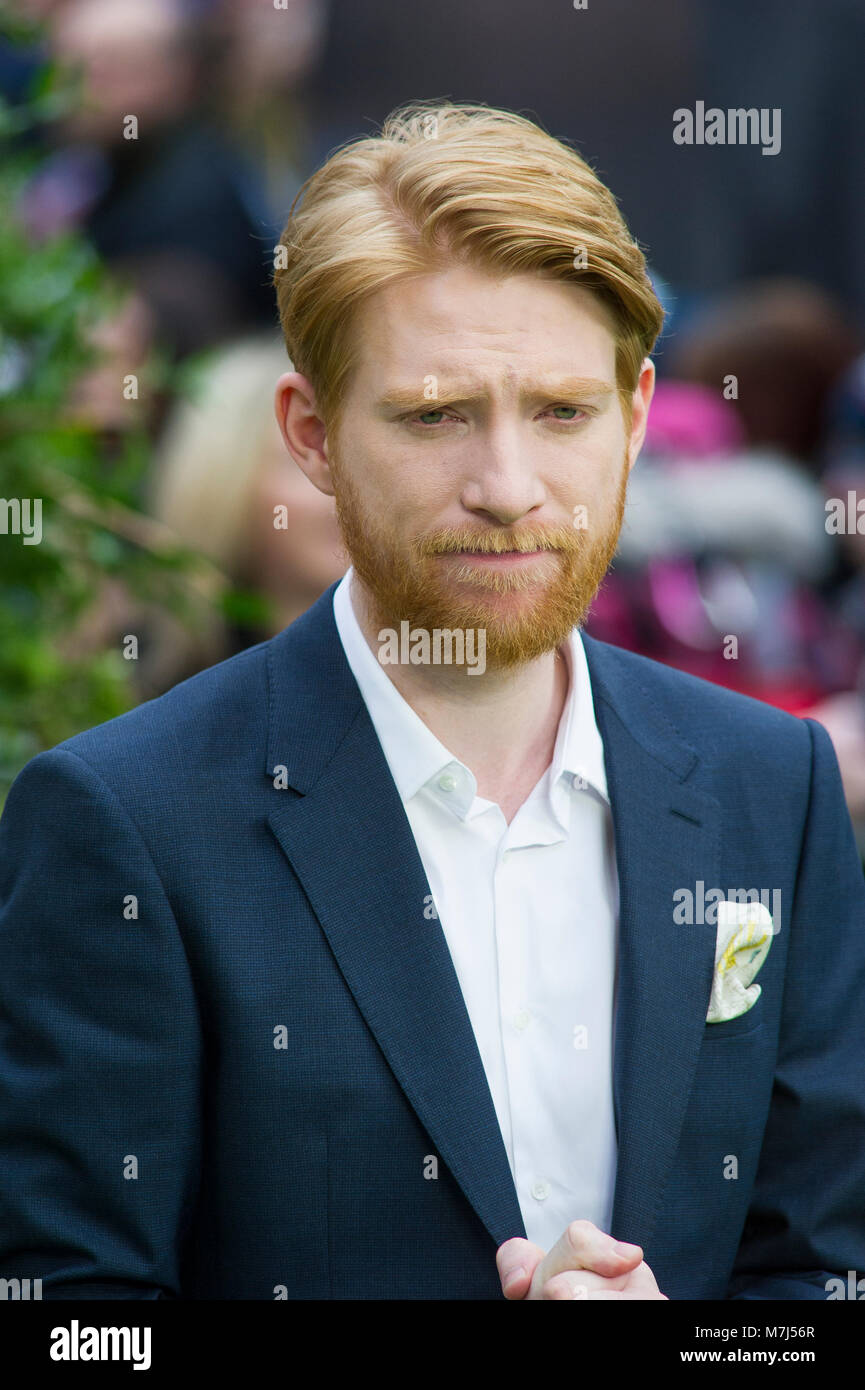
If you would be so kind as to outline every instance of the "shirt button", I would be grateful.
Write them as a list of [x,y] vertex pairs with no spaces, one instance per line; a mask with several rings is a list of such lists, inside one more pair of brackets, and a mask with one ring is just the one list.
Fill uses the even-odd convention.
[[549,1196],[550,1190],[550,1184],[544,1180],[539,1180],[532,1187],[531,1194],[536,1200],[541,1201],[545,1200]]
[[532,1020],[532,1015],[525,1009],[518,1012],[513,1019],[513,1024],[518,1030],[522,1031],[529,1025]]
[[457,782],[454,776],[448,773],[443,773],[438,780],[438,785],[444,792],[451,792],[457,787]]

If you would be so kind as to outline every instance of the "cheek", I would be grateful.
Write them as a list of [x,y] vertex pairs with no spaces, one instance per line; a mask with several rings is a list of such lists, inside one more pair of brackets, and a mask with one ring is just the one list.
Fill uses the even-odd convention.
[[394,434],[374,432],[357,447],[353,443],[347,457],[341,457],[340,462],[361,510],[373,524],[401,533],[418,530],[418,521],[445,502],[452,505],[454,488],[458,486],[458,474],[445,455],[430,448],[414,449],[394,440]]
[[555,490],[557,495],[591,504],[605,514],[615,508],[621,482],[626,466],[626,442],[621,430],[606,430],[602,436],[587,436],[573,444],[563,459],[557,459],[549,481],[555,480]]

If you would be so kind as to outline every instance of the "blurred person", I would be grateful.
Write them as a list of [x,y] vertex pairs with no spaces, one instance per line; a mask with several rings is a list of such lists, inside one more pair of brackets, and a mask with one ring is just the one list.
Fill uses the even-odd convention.
[[[0,824],[0,924],[7,945],[0,1000],[13,1025],[0,1043],[0,1273],[41,1277],[44,1297],[322,1299],[822,1300],[865,1256],[865,1102],[860,1055],[865,1022],[865,889],[831,743],[823,727],[591,638],[580,630],[614,552],[651,405],[661,308],[613,194],[580,156],[521,115],[482,106],[423,102],[392,113],[381,132],[336,151],[309,181],[284,230],[276,296],[292,368],[276,381],[276,414],[287,453],[336,510],[350,569],[285,630],[129,713],[32,759],[13,785]],[[677,916],[679,897],[713,884],[758,884],[773,904],[715,896],[708,914]],[[122,903],[132,891],[141,920],[123,922]],[[728,1182],[723,1155],[736,1154],[738,1181]],[[141,1180],[121,1181],[130,1155]]]
[[860,684],[859,688],[833,695],[806,709],[807,716],[820,722],[830,734],[838,761],[848,807],[861,856],[865,864],[865,692]]
[[211,629],[192,639],[186,628],[167,617],[141,672],[149,690],[164,689],[195,671],[282,630],[307,609],[347,567],[332,500],[323,497],[286,457],[272,410],[273,379],[285,369],[285,344],[268,337],[243,340],[212,355],[202,366],[192,398],[178,401],[166,424],[153,465],[149,503],[151,514],[186,546],[208,557],[233,584],[263,598],[271,617],[259,627],[215,620]]
[[[211,562],[189,585],[188,600],[195,604],[194,618],[167,610],[163,602],[135,597],[119,577],[106,578],[96,601],[68,636],[67,646],[78,653],[120,646],[124,635],[131,632],[139,638],[139,654],[133,668],[133,684],[138,699],[152,699],[181,680],[283,629],[308,607],[347,567],[333,507],[286,458],[272,410],[272,382],[285,366],[285,344],[268,336],[240,341],[200,362],[192,396],[178,399],[168,413],[147,479],[144,518],[126,517],[131,539],[167,547],[173,542]],[[145,400],[125,400],[121,388],[124,372],[143,361],[147,315],[142,301],[130,295],[115,316],[96,324],[89,337],[101,356],[77,384],[69,405],[69,417],[103,434],[108,452],[117,446],[114,440],[135,425]],[[230,587],[250,596],[261,618],[232,621],[221,612],[220,595]]]
[[305,98],[308,79],[320,56],[330,0],[284,0],[278,7],[255,0],[218,0],[207,18],[207,37],[212,46],[214,80],[208,87],[212,120],[228,130],[260,174],[275,242],[284,220],[284,213],[296,194],[308,156],[310,130]]
[[794,461],[813,468],[830,394],[859,351],[860,337],[840,305],[829,294],[805,280],[770,278],[739,283],[705,305],[667,344],[667,368],[670,375],[684,381],[698,383],[721,394],[729,388],[750,446],[777,449]]
[[135,115],[142,137],[160,127],[170,128],[189,115],[194,105],[196,78],[192,42],[195,33],[188,28],[183,0],[78,0],[66,0],[53,14],[50,31],[51,49],[57,61],[80,70],[83,80],[81,103],[64,116],[64,135],[73,139],[92,143],[101,149],[122,148],[124,116]]
[[[837,383],[827,402],[818,462],[827,516],[827,528],[838,537],[842,563],[842,578],[855,577],[861,584],[865,583],[865,352],[852,364]],[[849,605],[850,613],[865,636],[865,602],[853,601]],[[838,509],[838,501],[843,502],[843,510]]]
[[718,389],[668,379],[658,384],[648,425],[642,466],[632,477],[616,561],[586,624],[591,634],[796,713],[807,711],[819,697],[846,689],[855,676],[864,647],[826,599],[822,589],[833,569],[833,542],[824,525],[823,495],[812,474],[778,448],[749,446],[741,415]]
[[149,360],[154,341],[154,319],[146,299],[134,291],[124,293],[115,311],[91,325],[85,336],[96,355],[96,360],[75,384],[68,405],[68,417],[79,421],[89,429],[98,430],[106,441],[129,430],[146,426],[155,397],[148,378]]
[[[831,590],[831,603],[851,632],[857,633],[861,652],[865,653],[865,355],[860,355],[838,383],[828,402],[819,459],[827,529],[831,531],[838,549],[838,562]],[[816,703],[808,713],[827,728],[835,746],[861,854],[865,861],[865,654],[847,689]]]
[[52,15],[49,32],[50,50],[59,63],[82,75],[80,104],[56,123],[54,148],[26,190],[22,213],[34,236],[55,235],[70,225],[83,229],[106,261],[134,268],[138,258],[170,255],[191,278],[206,271],[210,293],[223,297],[230,311],[228,333],[273,321],[269,284],[269,230],[253,167],[200,117],[199,28],[178,0],[70,0]]
[[[61,416],[61,423],[71,423],[99,439],[99,461],[106,474],[123,464],[132,441],[146,442],[158,416],[159,391],[154,380],[153,319],[145,299],[116,282],[114,306],[82,326],[82,337],[92,353],[92,360],[71,384]],[[62,657],[77,660],[117,644],[138,604],[120,574],[97,571],[92,598],[66,633],[59,637],[58,649]],[[139,515],[113,500],[107,504],[79,488],[74,474],[61,471],[54,478],[61,504],[89,523],[97,522],[110,530],[118,525],[127,540],[140,540],[146,527]]]
[[[740,284],[692,319],[668,345],[668,369],[720,392],[732,376],[736,384],[735,406],[752,449],[777,451],[788,477],[807,469],[812,478],[834,474],[830,489],[846,498],[848,490],[840,476],[846,455],[836,435],[831,470],[826,460],[826,431],[834,400],[843,399],[843,382],[852,381],[862,337],[834,297],[805,280],[769,278]],[[865,745],[857,693],[865,660],[865,625],[861,584],[839,585],[838,574],[857,545],[857,537],[830,531],[821,489],[813,520],[813,540],[821,545],[828,539],[833,551],[819,573],[802,574],[807,583],[783,598],[774,617],[764,612],[753,625],[755,633],[776,642],[780,636],[797,653],[799,672],[791,686],[792,710],[821,720],[834,735],[851,812],[861,844],[863,758]],[[760,517],[754,542],[790,525],[794,509],[785,502],[785,494],[767,486],[764,508],[750,515]],[[796,570],[808,548],[790,533],[787,570]],[[790,701],[786,691],[767,690],[767,697]]]

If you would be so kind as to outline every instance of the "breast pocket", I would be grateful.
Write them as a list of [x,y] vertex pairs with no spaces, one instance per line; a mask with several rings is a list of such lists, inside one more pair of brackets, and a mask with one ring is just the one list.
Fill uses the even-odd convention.
[[740,1037],[759,1031],[763,1025],[763,1000],[761,996],[751,1008],[743,1014],[731,1019],[716,1023],[706,1023],[704,1031],[704,1042],[715,1043],[727,1039]]

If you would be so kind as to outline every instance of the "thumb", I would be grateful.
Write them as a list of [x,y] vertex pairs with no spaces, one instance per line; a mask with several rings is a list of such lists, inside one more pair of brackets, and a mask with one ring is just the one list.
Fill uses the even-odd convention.
[[503,1243],[497,1250],[496,1261],[505,1296],[510,1299],[522,1299],[530,1287],[534,1271],[546,1254],[539,1246],[523,1238],[515,1237]]

